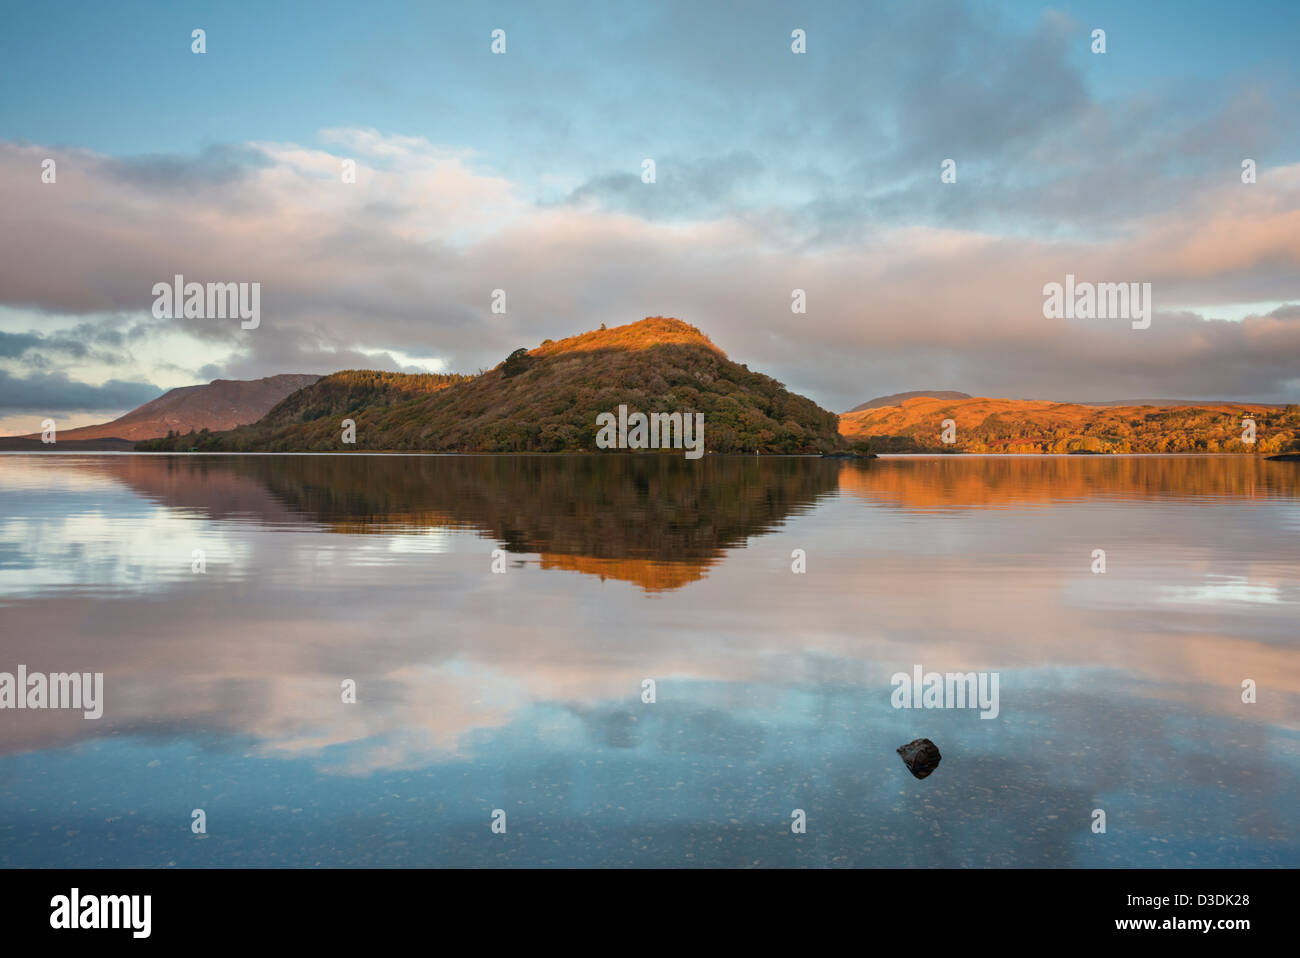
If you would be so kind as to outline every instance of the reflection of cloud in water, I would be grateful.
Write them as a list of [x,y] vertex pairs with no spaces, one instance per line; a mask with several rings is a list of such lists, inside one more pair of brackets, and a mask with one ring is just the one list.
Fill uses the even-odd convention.
[[[167,592],[175,579],[196,574],[192,572],[193,549],[200,549],[230,575],[252,568],[252,544],[211,524],[201,528],[189,528],[183,542],[172,538],[186,518],[166,508],[145,508],[132,515],[99,510],[39,517],[12,516],[0,517],[0,605],[23,595],[78,594],[122,595]],[[30,562],[30,555],[40,553],[40,563]]]
[[[1174,803],[1175,783],[1210,791],[1178,814],[1228,816],[1223,827],[1270,837],[1295,785],[1295,754],[1268,744],[1300,724],[1300,673],[1292,630],[1300,567],[1285,529],[1297,505],[1256,463],[1235,460],[1017,461],[1020,465],[974,460],[867,464],[726,460],[703,485],[676,460],[609,465],[561,458],[298,458],[284,471],[275,457],[121,457],[115,461],[60,457],[58,462],[0,461],[1,543],[6,661],[42,671],[105,671],[107,712],[97,724],[46,711],[6,715],[0,751],[12,754],[123,734],[248,742],[249,754],[304,761],[342,780],[432,765],[554,762],[556,789],[593,750],[602,754],[604,786],[616,768],[643,789],[641,832],[691,843],[695,864],[731,860],[703,837],[716,822],[748,834],[760,861],[813,861],[839,850],[840,863],[983,864],[1111,860],[1074,817],[1135,789]],[[1001,671],[1002,718],[981,724],[974,713],[892,712],[888,677],[917,663],[932,671]],[[903,779],[894,747],[924,734],[945,754],[942,768],[923,783]],[[821,795],[806,844],[776,851],[767,823],[806,801]],[[1006,842],[971,862],[972,833],[1006,828]],[[1173,811],[1113,810],[1157,831]],[[504,576],[490,574],[490,550],[504,545],[517,561]],[[712,795],[722,806],[659,807],[686,794]],[[1242,706],[1238,687],[1245,676],[1260,683],[1260,704]],[[189,574],[189,550],[208,549],[208,575]],[[1089,574],[1091,549],[1108,549],[1108,575]],[[359,704],[340,703],[339,681],[358,680]],[[659,704],[640,704],[640,681],[659,681]],[[790,574],[791,549],[808,551],[808,574]],[[1256,796],[1226,810],[1224,791]]]
[[1206,582],[1193,586],[1165,586],[1162,590],[1162,600],[1174,603],[1193,603],[1215,605],[1231,603],[1280,604],[1283,600],[1280,586],[1271,584],[1253,584],[1242,576],[1209,576]]

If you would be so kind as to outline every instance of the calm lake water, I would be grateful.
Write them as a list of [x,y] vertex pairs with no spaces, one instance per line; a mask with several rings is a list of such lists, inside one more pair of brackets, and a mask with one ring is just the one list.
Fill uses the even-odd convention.
[[[0,710],[0,866],[1300,866],[1300,548],[1300,466],[1245,457],[892,458],[862,464],[802,459],[569,457],[0,455],[0,671],[104,672],[104,717],[49,710]],[[895,709],[891,675],[924,671],[997,673],[999,714],[982,720],[978,709]],[[919,736],[933,739],[944,757],[932,776],[913,779],[894,749]],[[192,810],[205,811],[207,833],[191,832]],[[356,681],[356,704],[342,702],[343,681]],[[807,833],[791,833],[794,810],[805,812]],[[505,812],[506,834],[492,833],[493,810]],[[1257,702],[1242,703],[1245,679],[1257,684]],[[1093,833],[1094,809],[1105,811],[1106,833]],[[643,680],[655,680],[655,702],[643,702]],[[1096,549],[1105,550],[1106,573],[1093,573]]]

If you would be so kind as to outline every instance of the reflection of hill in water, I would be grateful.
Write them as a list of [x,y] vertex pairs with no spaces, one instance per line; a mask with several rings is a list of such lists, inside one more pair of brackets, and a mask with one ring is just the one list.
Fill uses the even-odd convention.
[[1300,496],[1300,467],[1248,457],[924,457],[844,464],[816,459],[709,457],[693,463],[676,456],[285,456],[128,456],[79,460],[79,464],[128,484],[137,493],[172,508],[190,510],[218,519],[251,518],[268,526],[312,522],[339,533],[370,534],[453,528],[477,531],[501,543],[506,552],[539,554],[542,566],[637,583],[648,591],[670,591],[702,578],[725,551],[765,533],[834,491],[912,510],[1043,506],[1089,498],[1188,498]]
[[1292,464],[1244,456],[1183,456],[1157,457],[1073,456],[1030,458],[951,456],[879,459],[866,466],[847,466],[840,475],[839,488],[844,492],[917,510],[972,507],[1005,508],[1033,505],[1048,506],[1061,501],[1103,497],[1133,499],[1156,498],[1256,498],[1300,495],[1300,470]]
[[401,532],[435,527],[472,528],[500,541],[507,552],[541,554],[543,568],[559,568],[635,582],[649,591],[673,589],[701,578],[722,553],[772,529],[836,489],[839,463],[804,459],[710,457],[693,463],[678,456],[335,456],[131,457],[104,463],[105,471],[130,484],[137,492],[174,507],[202,509],[218,519],[247,513],[275,523],[308,519],[344,533]]

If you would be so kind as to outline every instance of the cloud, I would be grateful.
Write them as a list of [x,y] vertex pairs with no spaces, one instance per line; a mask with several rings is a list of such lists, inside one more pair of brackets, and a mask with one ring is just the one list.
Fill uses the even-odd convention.
[[97,386],[73,380],[61,372],[34,372],[27,376],[17,376],[0,368],[0,409],[48,411],[130,409],[158,397],[163,391],[148,382],[130,382],[113,379]]
[[[339,154],[294,144],[250,144],[259,158],[234,177],[210,156],[249,156],[241,148],[154,167],[186,171],[156,186],[143,176],[122,177],[123,162],[81,150],[52,186],[28,174],[51,149],[0,142],[0,200],[14,224],[0,239],[0,283],[5,303],[60,315],[111,313],[136,318],[114,334],[134,350],[173,337],[179,345],[160,360],[241,377],[365,366],[411,368],[400,356],[437,356],[455,371],[492,366],[515,347],[654,314],[677,315],[699,326],[733,356],[836,409],[923,383],[982,394],[1089,400],[1138,395],[1272,399],[1292,398],[1300,359],[1300,329],[1293,311],[1215,323],[1213,304],[1300,301],[1300,165],[1261,167],[1259,184],[1243,186],[1235,174],[1166,206],[1107,219],[1104,236],[1046,236],[1014,229],[881,221],[833,238],[799,227],[799,209],[777,203],[758,209],[744,173],[767,176],[768,162],[741,152],[671,166],[662,182],[627,194],[622,179],[594,178],[563,203],[539,203],[466,151],[447,150],[416,137],[336,130],[327,137],[347,149]],[[1091,281],[1152,282],[1157,313],[1151,330],[1133,332],[1126,321],[1060,322],[1042,318],[1042,286],[1069,273]],[[262,325],[254,331],[224,320],[151,320],[152,285],[178,274],[194,280],[262,283]],[[2,348],[31,358],[38,344],[14,332]],[[357,184],[344,184],[339,174],[345,157],[358,160]],[[807,291],[808,314],[789,312],[793,288]],[[507,291],[507,314],[490,313],[492,290]],[[656,215],[646,204],[659,196],[673,215]],[[176,177],[190,182],[182,203],[173,188]],[[48,344],[68,346],[68,336],[51,334]],[[683,217],[693,205],[707,215]]]
[[137,325],[124,332],[118,328],[119,319],[111,318],[105,321],[80,323],[73,327],[49,334],[34,330],[23,333],[11,333],[0,330],[0,359],[24,359],[28,362],[41,362],[46,360],[34,353],[55,353],[79,360],[92,359],[100,363],[119,364],[129,361],[129,355],[124,352],[95,347],[113,347],[119,350],[132,340],[144,334]]
[[104,159],[103,172],[124,186],[142,187],[154,192],[171,191],[187,194],[196,189],[210,190],[228,186],[254,175],[256,171],[273,165],[273,160],[254,147],[247,145],[214,145],[206,148],[195,156],[159,155]]
[[722,215],[735,204],[742,192],[751,193],[760,185],[763,171],[762,163],[753,154],[737,152],[725,156],[705,160],[665,157],[655,161],[655,181],[649,184],[643,180],[641,165],[637,166],[636,172],[609,172],[590,179],[570,192],[565,202],[571,205],[591,209],[610,209],[634,214],[649,220],[673,218],[697,219]]
[[[413,767],[474,748],[478,731],[505,727],[532,705],[560,708],[582,718],[596,744],[753,755],[743,713],[692,708],[674,718],[689,740],[651,723],[632,728],[622,720],[642,675],[714,689],[735,705],[725,686],[789,699],[783,691],[857,690],[888,715],[889,675],[919,662],[939,671],[1000,670],[1022,683],[1003,720],[1059,698],[1062,678],[1074,674],[1079,690],[1096,686],[1102,662],[1110,700],[1152,694],[1200,710],[1201,718],[1242,721],[1236,675],[1268,674],[1274,693],[1243,721],[1296,727],[1300,664],[1284,642],[1297,590],[1288,541],[1265,533],[1276,514],[1252,507],[1231,530],[1212,512],[1190,506],[1180,522],[1163,523],[1145,554],[1160,568],[1209,568],[1215,549],[1206,544],[1228,536],[1238,560],[1218,569],[1283,598],[1272,604],[1231,601],[1191,608],[1170,577],[1103,589],[1069,565],[1070,531],[1077,528],[1079,476],[1007,463],[1019,476],[1015,489],[1057,551],[1026,569],[1019,527],[967,528],[958,516],[947,535],[978,536],[990,567],[1029,577],[1016,592],[1021,617],[1041,625],[1033,644],[1005,629],[1006,588],[969,588],[970,561],[906,534],[937,503],[958,514],[994,487],[935,481],[932,472],[841,473],[843,519],[870,508],[878,535],[856,556],[822,567],[827,594],[866,595],[874,614],[866,629],[853,602],[823,607],[814,623],[778,589],[754,592],[753,581],[802,536],[813,535],[812,552],[832,549],[843,525],[775,526],[726,555],[680,597],[694,615],[654,598],[601,601],[615,585],[593,575],[526,566],[515,584],[531,618],[493,601],[495,585],[470,562],[449,561],[447,600],[436,608],[419,600],[431,558],[480,556],[483,532],[470,510],[407,505],[420,524],[383,527],[381,535],[358,534],[373,517],[364,502],[347,501],[333,523],[302,512],[282,482],[266,483],[236,457],[165,464],[144,456],[60,460],[28,476],[18,463],[10,482],[38,483],[48,521],[0,525],[0,547],[33,570],[16,581],[5,612],[13,661],[104,672],[115,694],[102,722],[36,709],[0,745],[1,754],[147,729],[204,727],[277,755],[306,755],[337,772]],[[244,569],[281,569],[287,587],[251,591],[213,618],[211,597],[175,575],[178,537],[226,558],[208,574],[238,578]],[[1130,492],[1153,501],[1188,496],[1187,480],[1141,473]],[[120,503],[129,547],[103,535],[103,517],[75,505],[87,500]],[[320,536],[235,534],[228,518],[281,529],[333,529]],[[355,676],[369,707],[338,708],[339,675]],[[917,603],[917,582],[951,586],[955,603]],[[1095,515],[1098,536],[1123,537],[1129,514]],[[110,645],[83,627],[101,620],[122,625]],[[373,480],[411,467],[394,459],[368,467]],[[445,476],[464,468],[450,461],[420,467]],[[104,597],[110,587],[144,601]],[[539,642],[536,622],[547,622],[546,642]],[[660,684],[661,708],[675,700]],[[388,610],[376,631],[374,609]]]
[[6,333],[0,330],[0,358],[16,358],[42,343],[44,339],[40,334],[34,333],[18,334]]

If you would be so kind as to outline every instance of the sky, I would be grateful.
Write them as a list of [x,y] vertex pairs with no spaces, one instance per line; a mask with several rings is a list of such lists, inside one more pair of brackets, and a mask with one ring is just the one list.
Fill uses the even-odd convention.
[[[819,2],[563,3],[30,3],[7,11],[0,56],[0,434],[106,421],[176,385],[360,368],[471,372],[496,365],[514,348],[659,314],[695,324],[732,357],[839,412],[877,395],[913,389],[955,389],[978,395],[1069,400],[1181,398],[1297,401],[1300,376],[1300,3],[1145,3]],[[1151,327],[1135,330],[1126,318],[1046,319],[1043,287],[1070,275],[1091,283],[1151,283]],[[187,281],[261,283],[261,322],[155,317],[153,286],[181,274]],[[206,52],[193,53],[192,30],[205,30]],[[806,53],[792,52],[793,30],[805,31]],[[804,290],[807,312],[792,312],[793,290]],[[505,53],[492,52],[493,30],[505,31]],[[356,183],[343,182],[343,161],[356,162]],[[1255,183],[1242,182],[1245,159],[1255,161]],[[1095,29],[1105,30],[1105,53],[1093,52]],[[505,313],[493,312],[494,290],[505,291]]]

